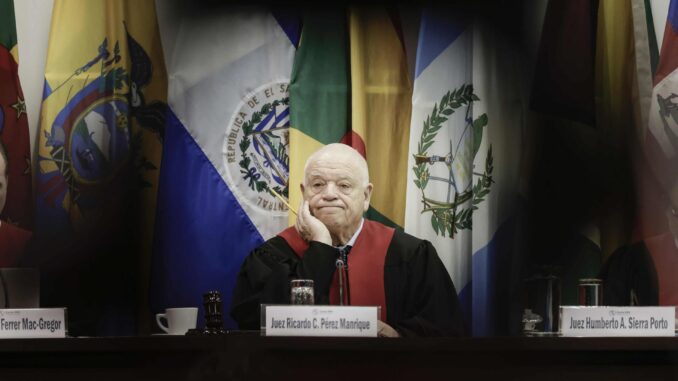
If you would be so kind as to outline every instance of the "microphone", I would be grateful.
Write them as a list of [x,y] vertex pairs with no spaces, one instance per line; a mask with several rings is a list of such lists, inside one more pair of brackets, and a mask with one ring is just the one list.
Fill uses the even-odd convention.
[[339,294],[339,305],[344,305],[344,274],[345,264],[344,260],[340,257],[336,260],[335,264],[338,272]]
[[[353,246],[348,245],[343,248],[339,250],[339,255],[335,263],[338,273],[339,291],[340,305],[350,305],[350,295],[348,273],[348,254],[352,247]],[[344,293],[346,293],[346,299],[344,299]]]

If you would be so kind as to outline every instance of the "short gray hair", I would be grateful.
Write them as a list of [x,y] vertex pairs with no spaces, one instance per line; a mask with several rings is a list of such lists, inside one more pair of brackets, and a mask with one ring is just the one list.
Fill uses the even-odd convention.
[[363,186],[367,186],[369,183],[369,171],[367,163],[364,157],[356,150],[351,146],[341,143],[332,143],[322,147],[310,155],[306,161],[304,168],[304,181],[305,183],[308,168],[311,162],[317,159],[318,157],[327,153],[339,150],[341,152],[355,159],[360,171],[363,176]]

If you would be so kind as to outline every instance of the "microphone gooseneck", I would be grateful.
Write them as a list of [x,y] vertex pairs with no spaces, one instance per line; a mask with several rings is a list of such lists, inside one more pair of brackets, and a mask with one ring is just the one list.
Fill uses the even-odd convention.
[[338,273],[339,291],[340,305],[350,305],[350,286],[349,282],[348,261],[348,255],[352,247],[351,245],[347,245],[339,249],[339,254],[335,263]]
[[344,305],[344,275],[345,263],[341,256],[336,260],[335,264],[338,272],[339,294],[339,305]]

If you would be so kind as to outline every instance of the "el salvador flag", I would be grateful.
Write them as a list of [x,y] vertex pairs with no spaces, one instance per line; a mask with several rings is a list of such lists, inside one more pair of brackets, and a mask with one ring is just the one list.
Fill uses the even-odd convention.
[[151,271],[150,301],[153,314],[172,307],[202,306],[202,295],[209,290],[221,291],[225,324],[228,329],[236,326],[228,315],[233,287],[242,261],[249,252],[287,226],[287,208],[268,192],[269,187],[285,195],[289,162],[287,154],[289,118],[288,85],[299,32],[298,18],[274,14],[264,9],[215,5],[198,9],[186,8],[175,13],[173,22],[161,27],[169,76],[168,104],[171,110],[167,118],[163,156],[160,172],[156,223]]

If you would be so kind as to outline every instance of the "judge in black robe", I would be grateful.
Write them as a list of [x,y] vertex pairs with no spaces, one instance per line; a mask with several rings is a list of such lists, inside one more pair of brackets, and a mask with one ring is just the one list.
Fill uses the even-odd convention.
[[[387,249],[383,272],[386,308],[386,322],[404,336],[461,336],[463,330],[462,319],[456,292],[450,277],[430,242],[418,239],[399,230],[395,230]],[[275,236],[253,251],[246,259],[239,274],[234,294],[231,315],[238,323],[241,329],[260,329],[260,304],[288,304],[290,300],[290,279],[314,279],[316,304],[330,304],[330,286],[336,271],[335,262],[339,253],[335,247],[318,242],[311,242],[303,256],[299,257],[282,236]],[[350,293],[356,292],[349,276]],[[349,258],[356,253],[351,251]],[[349,261],[349,274],[352,270]]]
[[678,306],[678,282],[676,276],[678,268],[678,214],[674,206],[678,200],[678,181],[672,187],[668,195],[666,215],[669,230],[661,234],[645,238],[641,241],[619,248],[610,256],[602,270],[600,276],[604,282],[603,302],[607,305]]
[[295,227],[288,228],[256,249],[245,259],[238,277],[232,300],[231,316],[237,321],[241,329],[258,329],[260,325],[260,304],[284,304],[290,302],[290,279],[314,279],[315,304],[339,304],[339,286],[336,260],[341,255],[337,247],[353,244],[347,257],[347,285],[343,294],[344,302],[353,305],[376,305],[382,307],[380,330],[385,326],[383,336],[458,336],[462,334],[462,320],[455,288],[446,270],[430,242],[420,240],[403,232],[372,221],[362,219],[362,215],[368,208],[372,189],[365,160],[355,150],[342,144],[331,144],[314,153],[307,161],[304,183],[301,187],[304,199],[300,208]]
[[673,235],[669,232],[617,249],[610,257],[601,271],[600,277],[604,282],[604,290],[603,301],[606,305],[621,306],[631,305],[650,306],[667,306],[678,305],[678,283],[675,279],[678,268],[678,252]]

